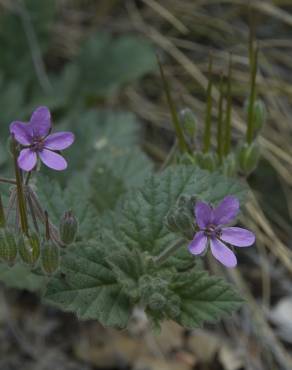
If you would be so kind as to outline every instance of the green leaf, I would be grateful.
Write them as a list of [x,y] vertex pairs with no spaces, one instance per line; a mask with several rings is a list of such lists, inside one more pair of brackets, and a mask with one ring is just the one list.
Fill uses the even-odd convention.
[[241,297],[236,293],[230,285],[220,278],[214,276],[210,277],[206,272],[196,270],[186,273],[178,274],[175,280],[171,285],[171,289],[181,298],[180,313],[176,320],[181,325],[188,328],[193,328],[201,326],[204,321],[211,322],[216,321],[224,315],[230,314],[234,310],[238,309],[242,305],[243,301]]
[[[63,257],[60,274],[49,283],[46,300],[62,309],[74,312],[82,319],[97,319],[104,325],[125,327],[135,301],[146,305],[146,311],[156,326],[163,319],[174,319],[183,325],[194,327],[201,324],[205,320],[211,321],[217,319],[222,314],[238,307],[241,300],[222,280],[210,277],[201,271],[191,272],[179,272],[182,265],[179,259],[173,259],[167,264],[156,266],[151,257],[161,252],[178,237],[165,228],[164,219],[170,207],[174,205],[181,194],[194,195],[209,202],[218,202],[227,194],[234,194],[240,199],[244,199],[245,189],[239,182],[189,166],[178,166],[168,169],[161,174],[149,176],[140,189],[126,193],[119,202],[114,212],[104,214],[99,225],[101,234],[98,239],[89,243],[83,242],[68,250],[68,254]],[[189,253],[185,258],[193,264],[194,258]],[[187,253],[187,248],[182,247],[183,253]],[[193,298],[196,309],[192,307]]]
[[154,51],[149,41],[140,37],[130,35],[120,37],[116,39],[112,38],[109,34],[98,32],[89,39],[84,45],[76,62],[79,68],[80,78],[82,82],[80,93],[86,96],[97,95],[104,95],[111,94],[120,87],[126,83],[134,80],[153,70],[156,65],[156,60]]
[[95,209],[89,202],[88,193],[89,191],[88,184],[85,178],[77,175],[72,177],[66,189],[62,189],[58,182],[45,176],[38,176],[37,183],[37,194],[43,209],[48,212],[50,220],[58,227],[61,218],[65,212],[71,209],[78,220],[79,225],[78,238],[87,239],[97,235],[97,221],[96,219],[97,215]]
[[[27,27],[32,27],[36,37],[39,48],[42,54],[48,49],[50,32],[52,28],[55,18],[56,0],[48,0],[44,2],[37,0],[25,0],[15,8],[12,6],[7,12],[1,12],[0,19],[0,49],[2,50],[0,62],[0,70],[5,71],[5,78],[8,80],[12,78],[22,81],[26,83],[34,79],[37,80],[36,75],[35,68],[33,64],[31,47],[27,33],[28,31]],[[30,24],[25,28],[24,23]]]
[[86,110],[81,113],[68,115],[61,126],[61,129],[73,131],[75,135],[75,142],[64,154],[69,164],[68,168],[63,176],[57,176],[64,179],[64,175],[68,178],[73,172],[82,171],[90,166],[88,165],[94,163],[100,158],[105,158],[108,153],[112,153],[115,157],[128,151],[134,146],[136,146],[138,141],[138,132],[139,124],[136,120],[134,114],[122,112],[116,113],[104,110]]
[[22,264],[18,263],[11,267],[4,263],[0,263],[0,280],[6,284],[9,287],[21,289],[25,289],[31,291],[39,291],[44,287],[45,283],[45,277],[37,274],[33,273],[30,268]]
[[63,257],[61,266],[62,276],[54,279],[49,283],[45,296],[45,301],[61,308],[62,310],[75,312],[80,319],[96,319],[106,326],[112,326],[122,328],[126,326],[130,315],[130,304],[128,298],[120,284],[116,281],[116,277],[111,268],[106,262],[104,253],[101,249],[97,249],[95,245],[84,245],[84,243],[70,248],[68,254]]
[[[216,203],[223,199],[227,194],[232,194],[243,200],[246,194],[246,187],[241,183],[231,179],[226,178],[217,174],[211,174],[207,171],[201,170],[192,166],[177,166],[169,168],[159,175],[151,175],[145,182],[141,189],[137,191],[133,194],[132,192],[126,197],[120,210],[116,210],[112,218],[111,226],[112,228],[110,241],[108,241],[109,246],[124,243],[130,248],[137,248],[142,251],[147,251],[153,255],[157,255],[163,250],[169,246],[177,237],[168,230],[165,225],[165,218],[169,210],[175,203],[181,194],[194,195],[199,198],[208,202]],[[113,243],[114,238],[120,242]]]
[[91,189],[90,194],[91,203],[95,205],[96,209],[99,213],[114,208],[119,198],[128,190],[142,185],[147,175],[151,174],[152,168],[152,164],[143,152],[137,148],[131,148],[114,152],[108,151],[104,151],[100,157],[96,161],[91,171],[90,180]]

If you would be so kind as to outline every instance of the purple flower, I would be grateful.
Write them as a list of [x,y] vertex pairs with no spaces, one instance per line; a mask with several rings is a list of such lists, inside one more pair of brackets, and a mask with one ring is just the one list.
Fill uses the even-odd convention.
[[197,201],[195,208],[195,215],[197,223],[200,229],[195,235],[192,241],[189,245],[189,252],[195,255],[199,255],[205,251],[209,241],[212,255],[220,262],[227,267],[231,268],[236,266],[237,260],[235,255],[223,242],[230,244],[237,247],[247,247],[252,245],[255,241],[255,235],[251,232],[245,229],[237,227],[222,227],[234,220],[239,210],[239,202],[237,198],[233,196],[226,196],[216,208],[212,208],[209,204],[201,201]]
[[10,132],[14,137],[16,141],[24,147],[21,151],[18,158],[18,166],[25,171],[30,171],[37,165],[37,156],[48,167],[59,171],[67,169],[67,162],[61,155],[56,152],[67,148],[74,142],[74,135],[70,132],[62,132],[50,134],[51,128],[51,117],[49,109],[44,106],[40,106],[32,114],[29,123],[25,123],[20,121],[15,121],[10,124]]

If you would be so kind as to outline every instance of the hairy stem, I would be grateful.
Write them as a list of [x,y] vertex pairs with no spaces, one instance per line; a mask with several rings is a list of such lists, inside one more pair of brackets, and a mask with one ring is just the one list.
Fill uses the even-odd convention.
[[20,215],[21,227],[24,234],[28,235],[28,225],[26,209],[25,197],[24,196],[23,187],[20,169],[19,169],[17,161],[17,157],[16,144],[14,137],[12,138],[13,142],[13,146],[12,144],[13,152],[14,165],[16,181],[18,206]]
[[8,179],[0,177],[0,182],[4,183],[13,184],[11,185],[16,185],[16,180],[12,179]]
[[3,206],[1,194],[0,195],[0,228],[5,227],[6,221],[5,217],[4,208]]
[[183,239],[178,239],[180,240],[176,240],[171,246],[166,249],[159,255],[154,258],[154,260],[157,264],[161,264],[165,262],[170,256],[174,255],[179,248],[185,243],[185,240]]

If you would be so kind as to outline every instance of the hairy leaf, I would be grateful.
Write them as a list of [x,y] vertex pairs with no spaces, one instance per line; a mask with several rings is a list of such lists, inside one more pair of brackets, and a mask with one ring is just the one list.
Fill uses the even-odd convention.
[[137,78],[154,69],[156,65],[156,58],[152,47],[148,41],[140,37],[134,36],[125,36],[115,39],[111,38],[109,34],[98,32],[89,39],[85,44],[76,62],[79,68],[80,78],[83,82],[82,89],[78,91],[88,96],[95,95],[103,95],[111,93],[124,84]]
[[114,229],[113,235],[118,240],[123,242],[130,248],[137,248],[142,251],[147,251],[152,254],[156,255],[169,246],[169,245],[177,236],[169,232],[165,225],[165,218],[169,210],[175,203],[181,194],[194,195],[199,198],[206,201],[215,203],[221,200],[228,194],[232,194],[242,200],[246,193],[246,187],[242,184],[234,180],[228,179],[217,174],[213,174],[190,166],[175,166],[177,167],[167,169],[161,175],[151,175],[145,182],[142,188],[134,193],[130,193],[121,206],[112,217],[111,225]]
[[52,280],[48,286],[45,296],[46,301],[57,306],[66,311],[72,311],[76,313],[80,319],[96,319],[106,326],[112,326],[121,328],[126,327],[130,313],[130,307],[129,300],[122,287],[117,281],[115,275],[110,267],[106,262],[104,252],[94,246],[87,246],[83,244],[79,244],[70,249],[69,253],[63,257],[61,269],[62,275]]
[[24,289],[31,291],[38,291],[45,286],[45,277],[41,275],[36,274],[31,271],[30,267],[24,265],[19,263],[11,267],[4,263],[0,263],[0,280],[8,286],[13,288]]
[[194,270],[187,273],[178,274],[175,280],[171,285],[171,289],[180,297],[181,301],[180,309],[180,313],[175,320],[184,327],[193,328],[201,326],[204,321],[213,322],[225,315],[229,314],[234,310],[239,308],[243,302],[242,298],[236,293],[230,285],[220,278],[214,276],[210,277],[206,272]]

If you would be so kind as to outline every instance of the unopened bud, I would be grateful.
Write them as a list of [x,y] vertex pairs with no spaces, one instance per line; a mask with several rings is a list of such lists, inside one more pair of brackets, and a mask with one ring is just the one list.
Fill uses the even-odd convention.
[[260,157],[260,152],[258,144],[254,142],[250,144],[246,143],[241,146],[238,151],[237,158],[238,163],[240,171],[245,175],[247,176],[253,172],[256,168]]
[[57,271],[59,267],[60,262],[59,247],[54,244],[48,241],[44,245],[41,252],[41,257],[42,267],[45,273],[46,273],[50,275]]
[[[180,233],[184,236],[189,239],[192,239],[194,231],[194,224],[193,222],[194,216],[192,217],[188,209],[183,207],[178,207],[180,208],[175,209],[171,214],[166,217],[166,225],[171,231]],[[168,224],[170,220],[171,224]]]
[[230,154],[225,158],[224,158],[222,166],[223,172],[224,175],[228,177],[232,177],[236,175],[237,171],[237,162],[235,157],[234,154]]
[[18,245],[19,253],[22,260],[29,265],[33,266],[38,260],[40,255],[40,241],[37,235],[38,234],[33,234],[30,236],[22,236],[19,238]]
[[265,123],[267,118],[267,112],[265,103],[261,100],[260,99],[256,100],[254,107],[254,125],[255,135],[257,135],[260,131]]
[[69,211],[65,212],[61,220],[60,225],[60,238],[63,243],[67,245],[71,244],[75,241],[78,230],[78,222],[72,211]]
[[8,230],[0,230],[0,255],[2,259],[10,265],[13,265],[16,259],[17,255],[17,245],[13,233]]
[[177,206],[180,207],[184,207],[184,208],[189,210],[191,216],[192,215],[194,214],[194,207],[197,200],[197,197],[195,196],[191,196],[183,194],[181,195],[180,195],[177,201]]
[[160,310],[164,307],[166,303],[166,298],[161,294],[156,292],[150,296],[148,305],[151,310],[155,310],[156,311]]
[[[267,117],[267,111],[265,103],[261,99],[257,99],[254,103],[253,112],[253,118],[254,138],[258,135],[266,121]],[[244,108],[246,112],[246,114],[248,114],[249,106],[249,101],[248,99],[245,103]]]
[[179,114],[180,115],[180,119],[182,123],[184,130],[189,136],[191,138],[195,137],[197,125],[197,120],[196,116],[193,111],[189,108],[185,108],[181,110]]
[[168,298],[167,303],[166,311],[169,317],[173,319],[177,318],[180,315],[181,311],[181,300],[179,296],[177,295],[172,295],[172,296]]
[[192,239],[194,232],[194,206],[196,201],[196,197],[182,194],[178,199],[175,205],[171,208],[166,217],[165,222],[166,226],[170,231],[182,234],[182,235],[188,239]]
[[197,162],[200,168],[208,170],[211,172],[215,171],[217,169],[218,165],[218,158],[216,154],[212,153],[202,153],[198,152],[196,155]]

